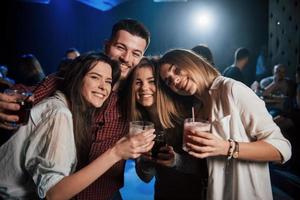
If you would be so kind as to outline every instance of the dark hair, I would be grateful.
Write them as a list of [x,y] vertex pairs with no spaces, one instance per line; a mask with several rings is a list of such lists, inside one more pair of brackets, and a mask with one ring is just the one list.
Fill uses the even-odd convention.
[[70,48],[65,51],[65,56],[67,56],[67,54],[74,52],[78,52],[79,54],[79,51],[75,48]]
[[201,56],[205,59],[211,64],[214,65],[214,62],[212,53],[208,46],[203,44],[198,44],[200,45],[197,45],[190,50],[194,51],[197,54]]
[[243,48],[238,48],[235,52],[235,61],[238,61],[242,59],[246,58],[250,56],[250,53],[248,49],[241,47]]
[[[94,68],[98,61],[106,63],[110,65],[112,69],[112,87],[119,78],[120,74],[119,66],[117,62],[112,60],[103,53],[95,53],[91,52],[78,57],[70,64],[68,72],[65,75],[61,90],[63,91],[70,103],[70,108],[73,118],[74,134],[77,152],[78,162],[78,168],[82,167],[86,161],[88,155],[91,142],[92,122],[92,118],[96,110],[95,108],[91,108],[89,104],[85,100],[81,93],[83,82],[84,77],[90,70]],[[106,105],[102,105],[102,107]]]
[[121,30],[124,30],[128,32],[133,35],[140,37],[146,40],[146,49],[150,42],[150,33],[144,25],[136,20],[132,19],[124,19],[119,21],[115,24],[114,25],[112,29],[110,40],[113,40],[116,36],[117,32]]
[[69,70],[69,66],[70,66],[73,60],[71,60],[73,59],[63,58],[60,62],[58,66],[57,72],[58,71],[57,75],[60,77],[64,77],[65,73]]
[[68,84],[68,82],[77,82],[72,80],[78,78],[82,80],[86,73],[92,69],[95,65],[97,61],[101,61],[106,63],[110,65],[112,68],[112,86],[118,81],[120,74],[119,63],[116,61],[109,58],[108,56],[101,52],[88,52],[84,54],[83,54],[70,62],[68,69],[69,67],[69,72],[65,75],[64,82],[67,82],[64,84]]
[[18,83],[24,84],[30,86],[37,84],[45,78],[45,75],[42,68],[40,63],[36,57],[32,54],[24,54],[19,57],[16,62],[14,66],[12,66],[10,71],[9,72],[10,77],[12,78]]

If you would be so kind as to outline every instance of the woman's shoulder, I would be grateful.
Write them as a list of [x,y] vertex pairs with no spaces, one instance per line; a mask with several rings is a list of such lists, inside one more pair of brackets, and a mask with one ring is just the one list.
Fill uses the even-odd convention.
[[39,103],[34,106],[33,108],[42,107],[52,107],[52,110],[61,109],[68,109],[68,105],[66,96],[65,95],[65,94],[58,90],[53,94],[53,95],[45,99]]
[[233,79],[222,76],[218,76],[220,77],[217,77],[212,88],[213,89],[215,90],[217,94],[224,96],[225,95],[230,99],[235,101],[244,99],[247,100],[252,99],[256,99],[257,95],[247,86],[243,83],[239,81],[237,81]]
[[[219,77],[216,77],[212,84],[211,88],[209,89],[213,91],[214,90],[218,91],[223,93],[226,92],[226,93],[232,90],[232,88],[236,85],[240,85],[238,84],[242,82],[240,82],[235,80],[234,79],[222,76],[217,76]],[[225,89],[226,91],[224,91]]]
[[218,80],[220,84],[219,87],[220,89],[220,87],[227,88],[227,89],[232,91],[245,90],[251,90],[248,86],[241,82],[233,79],[231,78],[221,76],[217,78],[220,80]]
[[72,117],[71,111],[69,110],[67,100],[64,94],[60,91],[56,91],[53,96],[47,98],[42,101],[36,105],[31,109],[31,114],[30,114],[33,121],[38,121],[42,118],[44,119],[53,116],[62,114],[67,116],[68,117]]

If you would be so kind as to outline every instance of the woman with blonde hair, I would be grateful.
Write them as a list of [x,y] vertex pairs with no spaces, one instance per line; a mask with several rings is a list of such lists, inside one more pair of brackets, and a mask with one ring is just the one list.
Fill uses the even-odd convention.
[[[127,91],[124,94],[126,98],[125,105],[130,120],[146,120],[151,121],[155,124],[156,134],[163,130],[165,132],[166,146],[161,147],[156,155],[150,153],[137,159],[136,164],[136,170],[139,177],[145,182],[149,182],[155,175],[155,199],[194,199],[194,197],[199,197],[204,194],[205,189],[207,174],[202,172],[207,170],[198,170],[202,168],[206,169],[206,163],[189,155],[181,149],[182,137],[182,120],[184,117],[184,108],[182,104],[186,101],[175,94],[168,94],[162,93],[155,76],[157,65],[157,59],[143,58],[128,77],[128,81],[122,91]],[[157,112],[158,109],[166,109],[168,112]],[[178,117],[176,121],[174,116]],[[206,199],[204,197],[200,199]]]
[[[159,58],[150,58],[144,57],[129,76],[127,81],[124,85],[124,90],[121,91],[121,96],[125,99],[124,104],[125,111],[131,120],[140,120],[146,117],[149,121],[150,113],[155,113],[156,125],[160,124],[161,127],[157,128],[169,128],[174,127],[174,120],[172,120],[173,116],[180,116],[178,109],[179,104],[171,100],[171,96],[167,94],[168,95],[162,95],[161,89],[157,86],[157,82],[155,76],[155,66]],[[143,83],[141,76],[145,76],[147,73],[147,85],[149,85],[151,89],[150,95],[139,96],[137,93],[136,88],[141,88],[146,83]],[[168,113],[161,112],[160,114],[156,113],[156,107],[162,108],[167,107]],[[149,101],[143,105],[141,103],[143,100],[140,98],[151,99],[150,103]]]
[[[210,132],[204,132],[194,129],[188,132],[187,137],[187,150],[189,154],[197,158],[202,159],[206,158],[208,166],[208,185],[207,198],[210,199],[272,199],[272,194],[268,164],[268,162],[274,162],[283,163],[290,159],[291,155],[291,146],[288,140],[284,138],[279,128],[274,122],[266,109],[263,101],[257,97],[255,93],[249,88],[243,84],[232,79],[221,76],[217,70],[199,56],[189,50],[179,49],[168,51],[161,59],[159,65],[159,71],[160,79],[169,90],[163,90],[166,92],[172,92],[184,96],[191,96],[195,98],[195,117],[209,120],[212,126]],[[167,112],[167,110],[158,110],[158,112]]]

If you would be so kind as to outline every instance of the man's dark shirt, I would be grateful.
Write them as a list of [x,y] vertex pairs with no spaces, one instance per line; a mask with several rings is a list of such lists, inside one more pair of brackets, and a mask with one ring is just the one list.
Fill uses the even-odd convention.
[[237,66],[232,65],[228,67],[224,70],[222,75],[226,77],[228,77],[234,79],[243,83],[244,83],[244,77],[241,71]]

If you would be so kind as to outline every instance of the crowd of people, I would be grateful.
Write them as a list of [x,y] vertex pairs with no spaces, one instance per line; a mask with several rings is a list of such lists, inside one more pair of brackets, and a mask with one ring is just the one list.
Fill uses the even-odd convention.
[[[265,102],[249,87],[244,84],[241,70],[248,64],[249,52],[246,48],[240,48],[236,51],[234,64],[226,69],[223,75],[217,70],[210,49],[204,45],[198,45],[191,49],[173,49],[158,57],[148,57],[144,54],[150,42],[150,33],[144,25],[134,19],[123,19],[114,25],[109,39],[105,44],[104,53],[89,52],[80,55],[76,49],[69,49],[66,53],[66,58],[62,60],[57,72],[46,77],[38,84],[25,83],[12,86],[13,89],[31,91],[35,97],[27,100],[33,102],[29,120],[25,125],[15,126],[20,116],[10,113],[20,109],[16,96],[0,93],[0,128],[10,131],[11,136],[0,148],[0,197],[6,199],[35,199],[39,198],[54,199],[91,199],[118,200],[123,198],[119,191],[123,186],[125,159],[136,159],[136,172],[143,181],[148,182],[155,176],[155,199],[244,199],[272,199],[271,182],[269,172],[269,162],[284,164],[292,157],[291,144],[275,119],[270,113],[273,108],[265,106]],[[212,125],[208,133],[195,128],[187,132],[186,150],[182,149],[183,119],[191,117],[207,120]],[[151,121],[156,125],[154,129],[146,130],[136,135],[129,134],[129,121]],[[166,133],[166,145],[160,148],[155,158],[151,153],[157,134],[161,131]],[[282,79],[275,77],[275,73],[269,87],[277,88]],[[255,89],[264,89],[262,96],[269,96],[268,86]],[[299,104],[299,93],[295,102]],[[285,118],[291,117],[280,113]]]

